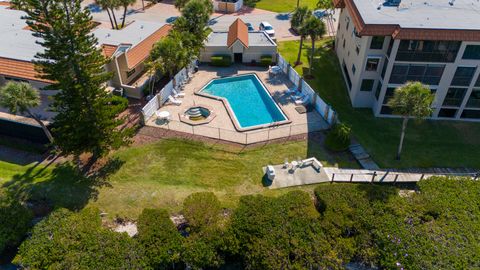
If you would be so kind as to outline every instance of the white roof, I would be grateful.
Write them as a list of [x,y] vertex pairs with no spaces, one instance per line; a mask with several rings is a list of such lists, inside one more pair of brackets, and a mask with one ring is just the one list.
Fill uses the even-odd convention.
[[[1,35],[0,50],[0,57],[26,61],[32,61],[37,52],[43,52],[43,47],[35,42],[40,40],[33,36],[31,31],[24,28],[28,26],[21,17],[27,15],[22,11],[8,9],[4,6],[0,6],[0,31]],[[107,28],[98,28],[93,31],[100,44],[108,44],[117,46],[121,44],[130,44],[134,46],[163,26],[166,23],[149,22],[136,20],[121,30],[114,30]]]
[[[256,31],[252,32],[248,32],[248,39],[249,47],[254,46],[276,46],[275,42],[263,31]],[[218,47],[227,46],[227,42],[228,32],[213,32],[209,35],[205,45],[207,47]]]
[[39,39],[32,36],[32,32],[28,30],[24,29],[27,25],[21,17],[26,15],[24,12],[16,10],[7,9],[7,6],[0,6],[0,31],[1,35],[0,50],[0,57],[3,57],[27,61],[31,61],[37,52],[43,52],[43,47],[35,42]]
[[[383,6],[384,0],[353,0],[362,18],[366,24],[397,24],[404,28],[450,29],[473,30],[480,30],[480,2],[476,0],[402,0],[398,7],[388,6]],[[453,1],[453,5],[449,4]]]

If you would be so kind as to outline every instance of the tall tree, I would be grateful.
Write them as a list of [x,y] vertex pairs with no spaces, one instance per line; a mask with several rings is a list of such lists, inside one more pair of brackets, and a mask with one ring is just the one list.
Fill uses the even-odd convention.
[[403,119],[399,145],[396,158],[399,160],[401,156],[402,148],[408,121],[411,118],[422,119],[431,115],[432,111],[432,104],[434,96],[430,91],[429,87],[419,82],[408,82],[404,85],[396,89],[392,98],[387,103],[393,110],[394,114],[400,115]]
[[123,9],[123,14],[121,27],[122,29],[125,25],[126,15],[128,6],[132,5],[137,1],[135,0],[119,0],[119,2],[122,6],[124,10]]
[[55,125],[53,129],[56,145],[66,154],[72,154],[77,157],[81,154],[87,152],[92,154],[92,161],[112,150],[128,143],[133,131],[129,129],[118,130],[118,126],[124,123],[124,119],[117,118],[118,112],[113,110],[108,106],[110,99],[104,88],[111,75],[103,70],[107,61],[102,54],[101,49],[97,47],[97,40],[91,32],[94,27],[89,10],[82,8],[79,1],[71,1],[53,0],[49,1],[35,0],[24,0],[27,23],[38,38],[38,43],[45,49],[37,54],[34,63],[41,78],[54,82],[45,89],[60,89],[59,93],[55,95],[54,101],[51,107],[57,114],[54,119]]
[[171,33],[170,35],[156,43],[153,48],[150,54],[149,59],[147,66],[151,69],[155,70],[167,75],[171,78],[182,68],[188,64],[191,59],[189,54],[189,50],[185,47],[179,34]]
[[177,9],[182,10],[183,8],[190,0],[175,0],[174,5]]
[[[332,0],[318,0],[317,4],[317,8],[324,9],[326,14],[325,17],[326,20],[328,25],[328,29],[332,29],[330,30],[334,31],[333,15],[335,8]],[[333,31],[332,36],[335,34]]]
[[95,3],[99,6],[104,10],[106,10],[109,18],[109,20],[111,24],[112,29],[116,29],[115,26],[112,16],[111,12],[110,11],[111,4],[111,0],[95,0]]
[[312,17],[312,12],[305,6],[296,9],[292,15],[292,17],[290,21],[291,25],[291,28],[295,30],[299,35],[300,33],[300,40],[299,49],[296,62],[295,63],[296,65],[301,64],[300,58],[303,45],[303,42],[307,34],[304,30],[303,26],[307,18],[308,19],[311,15]]
[[182,38],[184,41],[184,43],[189,43],[189,48],[191,48],[192,52],[195,56],[199,55],[201,48],[203,48],[204,42],[207,38],[209,32],[208,23],[210,19],[210,16],[213,12],[213,5],[211,1],[207,0],[190,0],[185,6],[182,10],[182,16],[176,20],[174,25],[174,29],[182,33]]
[[18,114],[26,115],[30,117],[36,121],[41,127],[49,141],[52,145],[54,143],[54,139],[49,130],[40,118],[31,111],[32,108],[36,107],[41,105],[40,95],[37,89],[33,88],[30,84],[23,82],[9,82],[0,89],[0,105],[8,109],[11,113],[15,114],[20,113]]
[[311,17],[307,18],[303,26],[302,27],[306,34],[310,37],[311,41],[310,63],[309,68],[309,76],[313,75],[312,74],[313,61],[315,52],[315,43],[316,39],[321,38],[325,33],[325,24],[319,19],[314,16],[309,16]]

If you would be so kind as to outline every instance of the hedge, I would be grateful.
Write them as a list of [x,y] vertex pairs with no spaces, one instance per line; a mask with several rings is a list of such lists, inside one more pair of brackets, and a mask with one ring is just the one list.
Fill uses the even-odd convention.
[[265,56],[261,56],[260,61],[260,65],[263,66],[270,66],[272,63],[272,59],[273,59],[271,55],[263,55]]
[[211,65],[214,66],[229,66],[232,64],[232,60],[230,55],[217,55],[211,57]]

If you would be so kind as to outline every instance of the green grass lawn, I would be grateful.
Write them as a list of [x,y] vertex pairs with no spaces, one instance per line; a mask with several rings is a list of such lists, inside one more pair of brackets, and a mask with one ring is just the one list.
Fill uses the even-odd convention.
[[[262,9],[281,13],[284,12],[292,12],[296,8],[297,4],[297,0],[262,0],[258,1],[252,0],[246,0],[245,2],[247,5]],[[299,6],[307,6],[311,9],[316,9],[317,0],[299,0]]]
[[[131,147],[120,150],[112,155],[112,163],[105,171],[106,176],[86,179],[78,175],[73,167],[67,164],[45,168],[40,166],[36,167],[32,165],[22,166],[0,162],[0,187],[12,193],[23,200],[32,199],[37,200],[46,199],[58,207],[66,207],[70,209],[80,209],[88,205],[97,206],[111,218],[118,215],[135,219],[144,207],[165,207],[173,211],[180,210],[183,199],[191,193],[199,191],[214,191],[226,206],[234,206],[241,195],[257,193],[276,195],[289,190],[271,191],[262,186],[262,165],[283,163],[285,158],[294,159],[315,156],[325,165],[351,167],[356,165],[346,154],[329,155],[318,143],[308,141],[292,142],[266,145],[253,149],[240,151],[240,149],[183,140],[163,140],[158,142],[138,147]],[[310,191],[314,188],[310,186],[301,188]]]
[[[384,167],[467,167],[480,168],[480,141],[479,137],[480,131],[480,123],[455,122],[451,121],[426,121],[420,122],[410,121],[407,130],[402,158],[399,162],[394,158],[398,144],[401,126],[400,119],[376,118],[370,109],[355,109],[351,107],[346,88],[342,78],[338,61],[332,50],[323,46],[331,40],[325,40],[316,43],[317,50],[315,54],[313,68],[315,77],[308,82],[326,102],[332,105],[339,115],[339,119],[351,126],[355,137],[368,151],[377,163]],[[298,51],[299,42],[295,41],[279,42],[279,52],[291,63],[295,62]],[[310,50],[310,41],[306,41],[302,54],[303,65],[294,67],[300,75],[307,71],[309,61],[307,57]]]

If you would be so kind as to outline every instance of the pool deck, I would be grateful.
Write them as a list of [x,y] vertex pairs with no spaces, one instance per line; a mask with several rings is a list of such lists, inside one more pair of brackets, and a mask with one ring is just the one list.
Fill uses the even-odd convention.
[[[238,143],[248,144],[275,139],[327,129],[330,125],[315,111],[300,114],[294,109],[297,107],[286,92],[287,88],[292,86],[288,80],[284,75],[277,75],[273,78],[270,77],[266,68],[243,66],[245,65],[236,65],[229,67],[213,67],[202,65],[184,89],[185,97],[179,99],[183,101],[180,106],[167,103],[158,110],[161,111],[168,111],[171,115],[171,120],[167,122],[161,121],[157,121],[155,115],[146,121],[146,125],[199,135],[217,139],[230,141]],[[247,131],[238,131],[229,115],[225,106],[222,101],[194,94],[211,80],[216,78],[244,74],[255,73],[259,78],[277,103],[289,119],[290,123],[279,125],[275,127],[265,128]],[[209,123],[202,125],[193,126],[180,121],[180,114],[190,106],[206,105],[214,110],[216,117]]]

